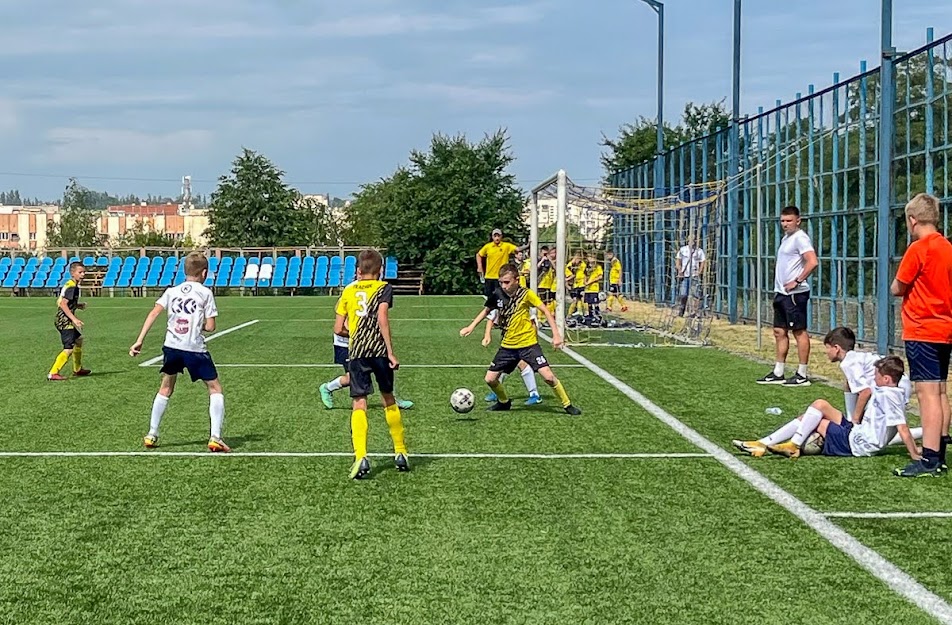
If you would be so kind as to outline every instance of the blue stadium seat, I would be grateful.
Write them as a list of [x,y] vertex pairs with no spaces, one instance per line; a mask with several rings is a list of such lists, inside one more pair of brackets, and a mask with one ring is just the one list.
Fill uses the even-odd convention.
[[283,256],[276,258],[275,269],[287,268],[288,264],[288,258]]
[[173,281],[173,285],[178,285],[183,283],[186,281],[186,277],[184,271],[180,270],[176,273]]
[[110,264],[110,260],[105,256],[101,256],[96,259],[96,266],[99,267],[106,267]]
[[356,272],[357,260],[356,256],[345,256],[344,262],[342,280],[343,284],[348,284],[356,279]]
[[83,264],[87,267],[94,267],[96,263],[96,259],[91,256],[87,256],[83,258]]
[[285,288],[285,276],[282,274],[276,274],[271,282],[271,287],[276,288]]
[[313,262],[309,265],[306,261],[302,264],[302,268],[299,282],[299,286],[303,288],[308,288],[314,286],[314,279]]
[[4,288],[11,288],[15,287],[18,276],[11,271],[6,277],[3,281],[2,286]]
[[33,272],[24,272],[18,279],[16,285],[19,288],[25,288],[29,287],[32,281],[33,277]]
[[323,288],[327,286],[327,274],[329,261],[327,257],[323,256],[317,259],[314,280],[314,287]]
[[216,274],[215,278],[214,285],[223,287],[228,285],[231,272],[231,265],[223,262]]
[[42,288],[45,286],[45,282],[47,278],[46,274],[41,274],[37,273],[34,277],[30,285],[31,288]]
[[27,261],[26,266],[26,270],[34,270],[39,266],[39,261],[36,257],[32,257]]
[[112,268],[119,269],[122,265],[122,259],[119,257],[113,257],[109,260],[108,267],[110,269],[114,269]]
[[328,275],[327,286],[333,288],[341,286],[342,282],[341,283],[343,264],[341,259],[338,255],[330,258],[330,265]]
[[5,276],[8,270],[8,266],[6,265],[0,265],[0,284]]
[[289,288],[299,287],[300,281],[300,269],[296,269],[288,272],[287,276],[284,281],[284,285]]
[[53,259],[47,256],[47,257],[42,258],[40,262],[40,267],[48,267],[46,268],[52,267],[53,263]]
[[131,282],[130,286],[136,288],[140,288],[144,286],[145,281],[143,277],[134,277]]
[[158,286],[162,288],[167,288],[171,286],[174,280],[175,274],[173,269],[168,271],[164,271],[160,277]]
[[121,288],[126,288],[130,286],[131,280],[131,275],[123,273],[121,273],[116,283],[116,287]]
[[396,258],[392,257],[387,257],[385,266],[384,277],[385,280],[391,280],[396,279],[397,275],[397,262]]
[[[150,272],[146,277],[144,281],[144,286],[148,288],[155,288],[159,286],[160,278],[160,274],[154,274]],[[134,283],[133,286],[137,286]]]
[[297,256],[293,256],[295,257],[291,257],[288,263],[288,269],[296,269],[300,270],[302,262],[301,257]]
[[12,263],[12,259],[8,256],[3,256],[0,260],[0,267],[9,267]]
[[104,276],[102,287],[104,288],[114,288],[117,282],[118,274],[108,273]]
[[161,257],[153,257],[149,264],[151,270],[159,269],[163,268],[165,263],[165,259]]
[[62,275],[58,272],[52,273],[47,277],[46,285],[44,285],[48,288],[57,288],[60,286],[61,276]]
[[17,267],[21,267],[21,268],[26,264],[26,260],[22,257],[18,256],[12,260],[12,265]]

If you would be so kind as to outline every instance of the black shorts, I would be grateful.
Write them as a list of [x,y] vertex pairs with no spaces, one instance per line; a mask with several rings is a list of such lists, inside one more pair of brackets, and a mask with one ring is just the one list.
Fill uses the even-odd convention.
[[582,300],[583,294],[583,289],[580,287],[576,288],[572,288],[570,291],[571,298],[575,300]]
[[485,280],[483,294],[488,298],[492,296],[495,291],[499,286],[498,279],[492,279],[486,278]]
[[773,304],[774,314],[773,327],[791,330],[803,330],[807,328],[807,314],[809,298],[809,292],[786,295],[777,293],[774,298]]
[[586,304],[591,305],[599,305],[599,292],[585,292],[584,296],[584,300]]
[[613,284],[609,285],[609,293],[614,295],[618,295],[620,292],[620,285],[616,284]]
[[73,349],[82,337],[82,336],[78,329],[74,328],[64,329],[59,330],[64,349]]
[[371,357],[367,358],[356,358],[348,361],[348,370],[350,374],[350,394],[351,398],[364,397],[373,394],[374,390],[372,378],[375,379],[381,393],[392,394],[394,387],[394,371],[390,366],[389,358],[384,357]]
[[334,363],[344,366],[343,367],[346,374],[348,372],[349,348],[341,346],[334,345]]
[[192,382],[200,380],[211,381],[218,378],[217,370],[208,352],[191,352],[167,347],[163,347],[163,365],[160,371],[164,374],[171,375],[177,375],[188,369]]
[[555,299],[555,293],[547,289],[539,291],[539,295],[542,302],[547,304]]
[[512,348],[500,347],[489,367],[489,371],[511,374],[517,367],[519,362],[523,361],[527,363],[533,371],[537,371],[542,368],[549,366],[539,344],[536,344],[531,346],[522,348]]
[[943,343],[935,343],[919,341],[904,341],[906,356],[909,363],[909,379],[913,382],[946,382],[948,377],[950,358],[952,354],[952,345]]

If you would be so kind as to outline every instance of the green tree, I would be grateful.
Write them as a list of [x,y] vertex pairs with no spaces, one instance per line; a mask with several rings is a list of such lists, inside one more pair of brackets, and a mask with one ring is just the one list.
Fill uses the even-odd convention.
[[83,186],[74,178],[70,178],[62,200],[59,223],[49,220],[47,228],[47,245],[54,248],[65,247],[95,247],[104,243],[104,237],[98,233],[97,222],[99,215],[95,207],[95,193]]
[[[620,127],[618,137],[614,139],[609,138],[603,134],[601,146],[608,149],[602,153],[600,159],[606,176],[620,170],[629,168],[642,163],[654,160],[657,150],[657,125],[654,119],[640,117],[635,123],[625,124]],[[666,149],[680,143],[682,139],[681,131],[666,124],[663,128],[663,143]]]
[[211,245],[229,247],[240,246],[253,247],[291,246],[304,244],[308,235],[307,216],[301,209],[301,197],[299,193],[285,184],[283,180],[284,173],[265,157],[249,149],[244,149],[234,161],[230,174],[220,177],[217,189],[212,194],[209,209],[209,227],[206,233]]
[[347,234],[349,242],[383,247],[403,264],[421,266],[425,272],[425,287],[428,292],[441,294],[474,292],[478,287],[474,256],[479,248],[487,241],[490,229],[501,228],[511,240],[520,243],[526,238],[526,228],[523,222],[524,193],[507,170],[515,159],[510,153],[506,131],[500,130],[473,144],[463,136],[433,135],[428,152],[412,151],[407,167],[398,168],[391,177],[363,186],[351,206]]

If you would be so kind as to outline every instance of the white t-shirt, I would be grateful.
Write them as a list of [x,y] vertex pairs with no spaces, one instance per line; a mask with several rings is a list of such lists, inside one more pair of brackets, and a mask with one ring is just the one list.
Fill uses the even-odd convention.
[[217,317],[218,313],[213,293],[200,282],[188,281],[167,289],[156,303],[166,309],[168,318],[165,347],[191,352],[207,352],[205,339],[202,333],[206,319]]
[[[859,393],[866,389],[875,390],[875,363],[883,357],[875,353],[850,350],[839,364],[846,380],[848,391],[844,393],[847,418],[851,421],[855,421],[855,410]],[[904,393],[904,405],[911,399],[912,387],[908,376],[904,375],[900,380],[898,386]]]
[[804,265],[804,254],[815,250],[807,233],[799,229],[792,234],[784,235],[778,249],[775,270],[775,292],[783,294],[809,292],[809,285],[807,280],[787,293],[784,289],[784,285],[797,279],[802,272]]
[[875,454],[883,448],[895,437],[899,425],[905,424],[905,414],[906,396],[904,390],[898,387],[874,387],[862,423],[854,425],[849,434],[850,447],[854,456],[867,456]]
[[693,252],[690,246],[686,245],[680,248],[677,254],[677,259],[680,263],[681,271],[684,277],[695,277],[699,275],[700,264],[706,260],[706,255],[704,250],[699,247],[694,247]]

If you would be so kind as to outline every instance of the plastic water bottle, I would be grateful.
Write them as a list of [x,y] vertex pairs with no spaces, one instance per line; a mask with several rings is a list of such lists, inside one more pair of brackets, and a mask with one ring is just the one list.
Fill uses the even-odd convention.
[[776,416],[782,415],[783,413],[782,409],[778,407],[770,407],[765,410],[765,414]]

